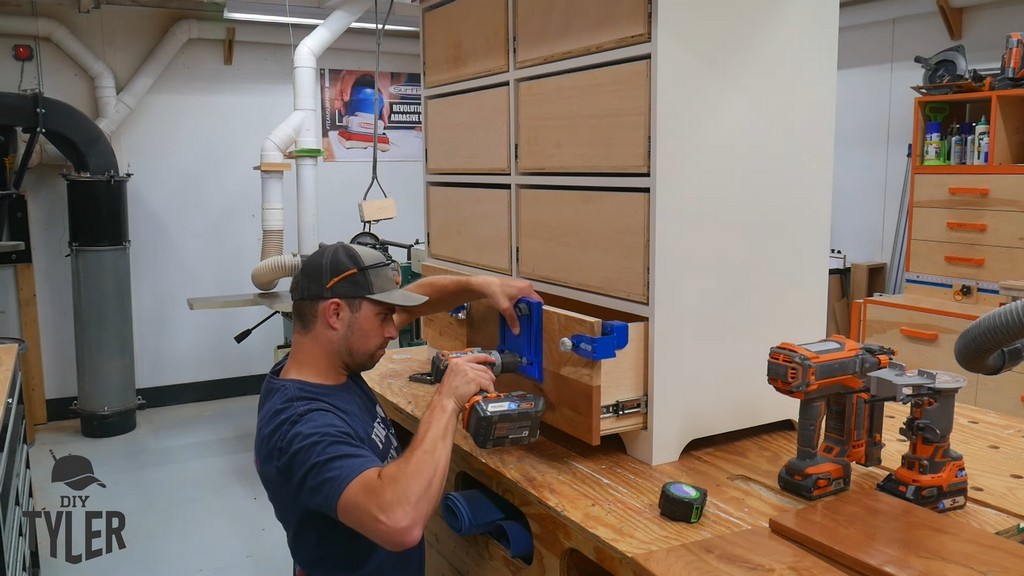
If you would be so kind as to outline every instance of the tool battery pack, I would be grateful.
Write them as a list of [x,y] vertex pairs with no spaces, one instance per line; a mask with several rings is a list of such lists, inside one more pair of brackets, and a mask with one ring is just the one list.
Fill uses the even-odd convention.
[[544,398],[523,392],[514,392],[501,394],[477,396],[472,400],[465,416],[465,427],[479,448],[488,448],[530,443],[539,437],[541,419],[545,408]]

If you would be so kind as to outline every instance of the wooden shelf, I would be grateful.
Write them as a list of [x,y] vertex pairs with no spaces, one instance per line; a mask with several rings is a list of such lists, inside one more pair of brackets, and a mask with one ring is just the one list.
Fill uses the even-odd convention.
[[913,174],[1024,174],[1024,165],[936,165],[932,166],[913,166]]

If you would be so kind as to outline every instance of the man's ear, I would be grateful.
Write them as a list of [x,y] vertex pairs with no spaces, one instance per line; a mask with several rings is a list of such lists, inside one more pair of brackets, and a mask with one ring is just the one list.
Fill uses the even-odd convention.
[[347,324],[348,318],[351,313],[347,306],[340,299],[330,299],[323,305],[321,313],[328,327],[334,330],[339,329]]

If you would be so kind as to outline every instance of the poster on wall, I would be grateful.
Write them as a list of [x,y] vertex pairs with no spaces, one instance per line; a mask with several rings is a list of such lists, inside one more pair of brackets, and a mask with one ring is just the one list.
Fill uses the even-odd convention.
[[377,133],[378,161],[423,161],[421,78],[418,73],[381,72],[378,77],[378,90],[374,90],[374,71],[320,69],[323,118],[323,146],[327,161],[372,161],[375,121]]

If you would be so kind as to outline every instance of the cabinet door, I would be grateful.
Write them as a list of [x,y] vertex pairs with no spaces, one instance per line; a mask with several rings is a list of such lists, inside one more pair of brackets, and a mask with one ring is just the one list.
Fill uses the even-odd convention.
[[1019,248],[1024,248],[1024,212],[1008,211],[929,208],[919,208],[914,210],[912,236],[916,240],[929,240],[960,244],[973,244]]
[[609,192],[539,189],[523,189],[519,191],[518,216],[519,274],[524,277],[642,302],[648,301],[649,195],[645,192]]
[[905,365],[908,370],[926,369],[951,372],[967,378],[967,384],[958,394],[956,401],[974,405],[976,401],[978,377],[963,370],[957,363],[953,354],[953,347],[958,336],[970,324],[971,320],[915,310],[872,304],[872,299],[867,299],[863,335],[863,342],[888,346],[897,349],[895,360]]
[[509,87],[502,87],[445,97],[426,99],[426,167],[428,173],[510,173],[509,132]]
[[507,0],[456,0],[436,8],[428,10],[423,14],[423,64],[424,86],[431,87],[508,71],[508,9]]
[[555,3],[548,0],[517,0],[515,5],[516,41],[516,63],[520,68],[644,42],[650,41],[650,22],[648,10],[648,0],[561,0]]
[[908,268],[911,272],[936,275],[952,278],[961,278],[992,282],[1020,278],[1024,275],[1024,250],[1015,248],[918,240],[912,240],[908,254]]
[[525,81],[518,85],[518,151],[520,172],[579,173],[647,173],[649,169],[650,101],[650,60],[645,60]]
[[979,174],[981,175],[918,175],[914,177],[913,208],[951,208],[1024,211],[1024,176]]
[[977,406],[1022,418],[1024,418],[1024,372],[1010,371],[994,376],[980,376],[978,385],[977,398]]
[[511,231],[510,190],[502,188],[446,187],[430,185],[427,189],[427,205],[428,249],[432,257],[511,274]]

